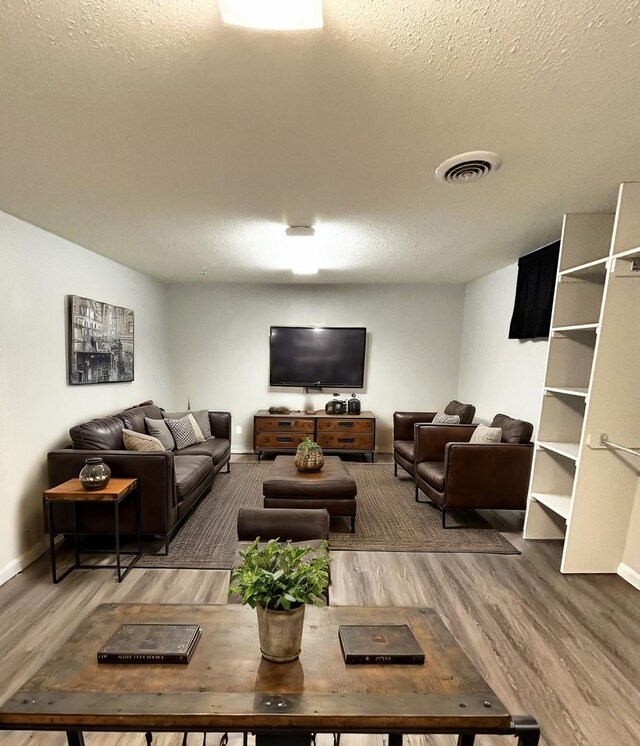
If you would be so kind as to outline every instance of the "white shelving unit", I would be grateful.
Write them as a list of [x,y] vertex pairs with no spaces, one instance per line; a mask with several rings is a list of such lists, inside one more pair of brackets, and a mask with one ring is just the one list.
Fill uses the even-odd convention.
[[564,539],[561,572],[616,572],[622,560],[627,534],[640,471],[640,459],[614,452],[600,444],[600,434],[607,433],[610,439],[636,449],[640,444],[640,280],[640,201],[640,184],[621,185],[616,214],[567,214],[564,221],[543,398],[524,533],[525,539]]

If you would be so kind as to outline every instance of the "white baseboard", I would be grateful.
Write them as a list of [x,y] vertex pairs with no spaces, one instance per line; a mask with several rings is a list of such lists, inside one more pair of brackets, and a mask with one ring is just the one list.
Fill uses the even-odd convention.
[[35,544],[18,558],[12,561],[0,569],[0,585],[5,583],[26,568],[48,550],[48,540],[43,539]]
[[640,573],[623,563],[620,563],[617,569],[617,574],[637,589],[640,590]]

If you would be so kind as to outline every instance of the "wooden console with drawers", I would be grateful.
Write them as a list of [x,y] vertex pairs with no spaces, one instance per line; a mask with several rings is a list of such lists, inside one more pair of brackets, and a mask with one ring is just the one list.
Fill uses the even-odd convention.
[[298,446],[307,436],[318,443],[324,452],[369,454],[373,463],[375,457],[376,420],[372,412],[364,411],[359,415],[330,415],[321,410],[312,415],[305,412],[292,412],[282,415],[271,414],[266,410],[260,410],[254,417],[253,447],[259,461],[263,453],[272,452],[279,453],[294,452]]

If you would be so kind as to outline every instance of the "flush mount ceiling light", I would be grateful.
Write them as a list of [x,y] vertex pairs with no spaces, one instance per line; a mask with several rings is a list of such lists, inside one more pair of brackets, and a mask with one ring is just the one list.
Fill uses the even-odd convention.
[[450,158],[443,162],[435,171],[436,178],[442,181],[455,184],[472,182],[480,179],[492,172],[499,169],[502,163],[502,159],[497,153],[489,151],[471,151]]
[[290,247],[290,253],[291,269],[294,274],[305,275],[317,274],[319,269],[318,262],[318,254],[317,247],[314,240],[315,232],[314,228],[309,226],[289,226],[286,230],[287,242]]
[[297,30],[318,29],[323,27],[322,0],[219,0],[219,5],[223,20],[225,24],[265,30]]

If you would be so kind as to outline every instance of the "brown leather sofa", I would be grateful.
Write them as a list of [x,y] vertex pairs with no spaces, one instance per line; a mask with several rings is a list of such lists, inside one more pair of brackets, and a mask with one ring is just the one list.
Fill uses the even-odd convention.
[[[393,413],[393,440],[394,476],[398,475],[398,465],[413,477],[415,472],[415,426],[419,423],[431,423],[437,412],[398,411]],[[444,409],[445,414],[459,415],[461,424],[471,424],[476,410],[473,405],[462,403],[453,399]]]
[[[78,475],[87,458],[100,455],[111,469],[113,477],[137,477],[140,494],[141,516],[141,530],[144,535],[161,536],[165,542],[165,551],[174,532],[200,498],[209,492],[215,476],[225,464],[229,472],[231,429],[231,416],[229,412],[208,412],[213,439],[176,451],[142,452],[125,450],[122,433],[123,428],[145,433],[145,418],[163,419],[162,410],[150,401],[112,415],[77,425],[70,429],[72,444],[66,448],[52,451],[48,455],[48,484],[52,487]],[[109,506],[90,504],[78,508],[78,532],[93,534],[111,534],[113,530],[113,515]],[[55,528],[61,533],[73,533],[73,515],[71,505],[54,505]],[[120,523],[122,534],[135,534],[135,513],[133,501],[127,500],[122,503]]]
[[446,511],[453,509],[502,509],[525,510],[533,452],[532,436],[533,428],[531,423],[511,418],[503,414],[496,414],[490,426],[502,428],[502,439],[500,443],[484,444],[469,444],[475,425],[438,425],[420,424],[416,426],[415,480],[416,484],[416,501],[420,502],[419,491],[423,492],[442,512],[442,526],[446,529]]

